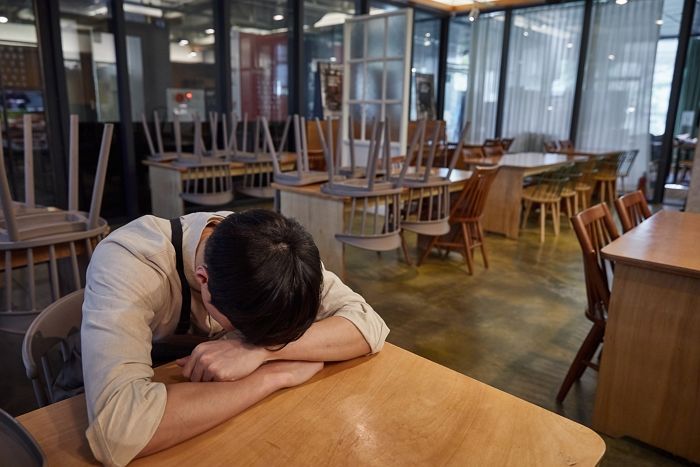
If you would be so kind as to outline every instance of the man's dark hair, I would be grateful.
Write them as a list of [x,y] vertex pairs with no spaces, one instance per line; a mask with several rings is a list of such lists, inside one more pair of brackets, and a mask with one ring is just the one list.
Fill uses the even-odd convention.
[[204,259],[209,274],[208,283],[212,303],[251,344],[263,346],[285,345],[299,338],[314,323],[320,304],[323,277],[319,252],[311,236],[298,222],[271,211],[258,208],[230,215],[221,221],[207,240]]

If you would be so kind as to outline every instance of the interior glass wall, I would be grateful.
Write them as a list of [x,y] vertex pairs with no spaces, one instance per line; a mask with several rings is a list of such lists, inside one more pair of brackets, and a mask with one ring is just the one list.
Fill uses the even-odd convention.
[[122,217],[125,213],[120,139],[119,134],[122,129],[118,102],[117,71],[114,37],[111,27],[111,2],[107,0],[59,0],[60,11],[61,39],[68,99],[70,113],[78,115],[80,120],[79,131],[80,180],[79,189],[80,208],[88,210],[104,124],[110,122],[115,123],[102,210],[103,217]]
[[440,49],[440,19],[428,13],[416,11],[414,18],[412,75],[411,84],[411,96],[410,119],[415,120],[419,118],[436,119],[436,108]]
[[456,142],[465,123],[466,103],[466,95],[468,90],[472,24],[465,15],[450,19],[448,39],[447,68],[445,90],[445,99],[444,116],[447,126],[447,137],[449,142]]
[[342,114],[343,44],[343,24],[346,18],[351,17],[355,12],[355,2],[351,0],[304,0],[304,39],[305,83],[302,83],[306,94],[304,111],[307,118],[333,116]]
[[24,129],[23,116],[27,114],[31,115],[33,135],[33,150],[35,197],[37,204],[52,205],[56,203],[54,174],[51,163],[44,105],[45,99],[35,24],[33,1],[29,0],[0,0],[0,81],[0,127],[4,156],[4,161],[13,200],[24,201]]
[[541,150],[543,139],[568,139],[575,91],[583,18],[583,1],[546,7],[515,10],[512,16],[502,129],[502,136],[516,138],[512,150]]

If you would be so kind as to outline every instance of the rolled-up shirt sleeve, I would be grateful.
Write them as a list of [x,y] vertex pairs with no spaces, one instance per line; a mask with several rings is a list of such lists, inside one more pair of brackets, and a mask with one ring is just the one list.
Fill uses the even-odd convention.
[[120,246],[103,242],[94,253],[88,273],[83,310],[83,320],[81,330],[83,368],[89,424],[85,435],[97,460],[107,465],[124,465],[131,461],[151,439],[159,424],[165,409],[167,394],[164,384],[152,382],[151,351],[152,332],[149,324],[153,317],[153,301],[158,299],[162,280],[157,271],[132,256]]
[[377,312],[367,303],[363,297],[355,292],[342,282],[338,276],[323,268],[323,285],[321,305],[318,316],[318,320],[333,316],[340,316],[352,322],[362,335],[370,347],[373,354],[381,350],[389,333],[389,329]]

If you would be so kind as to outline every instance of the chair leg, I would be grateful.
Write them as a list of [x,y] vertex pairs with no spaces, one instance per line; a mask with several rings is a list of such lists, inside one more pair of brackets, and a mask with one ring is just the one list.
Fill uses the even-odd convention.
[[554,232],[555,236],[559,236],[560,230],[560,202],[551,203],[551,210]]
[[575,357],[571,365],[556,397],[556,401],[559,403],[563,402],[571,387],[581,376],[585,370],[588,362],[590,362],[603,340],[604,332],[604,327],[598,324],[594,324],[584,340]]
[[545,238],[545,232],[546,210],[546,203],[542,203],[540,206],[540,242],[544,244]]
[[531,210],[532,202],[526,199],[525,204],[525,211],[521,227],[523,229],[526,227],[527,221]]
[[402,251],[403,251],[404,258],[406,262],[409,266],[413,266],[409,256],[407,246],[405,239],[403,230],[401,230],[400,233]]
[[476,224],[477,231],[480,243],[480,247],[482,255],[484,265],[485,269],[488,269],[488,261],[487,256],[484,239],[482,225],[481,227],[480,221],[477,221]]
[[473,273],[473,260],[471,242],[471,236],[468,230],[466,223],[462,222],[461,225],[463,235],[463,239],[465,252],[465,258],[470,275],[474,274]]
[[439,237],[437,236],[433,236],[435,237],[432,237],[429,243],[425,249],[420,256],[417,262],[416,266],[421,266],[424,261],[434,246],[437,241]]

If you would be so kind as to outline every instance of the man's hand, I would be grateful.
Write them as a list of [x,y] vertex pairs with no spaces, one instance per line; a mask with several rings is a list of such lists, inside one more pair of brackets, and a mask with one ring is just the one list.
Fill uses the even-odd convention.
[[265,349],[247,344],[237,339],[208,341],[198,345],[189,356],[177,360],[177,364],[183,367],[183,375],[193,382],[226,381],[236,381],[249,375],[262,365],[266,360],[269,352]]

